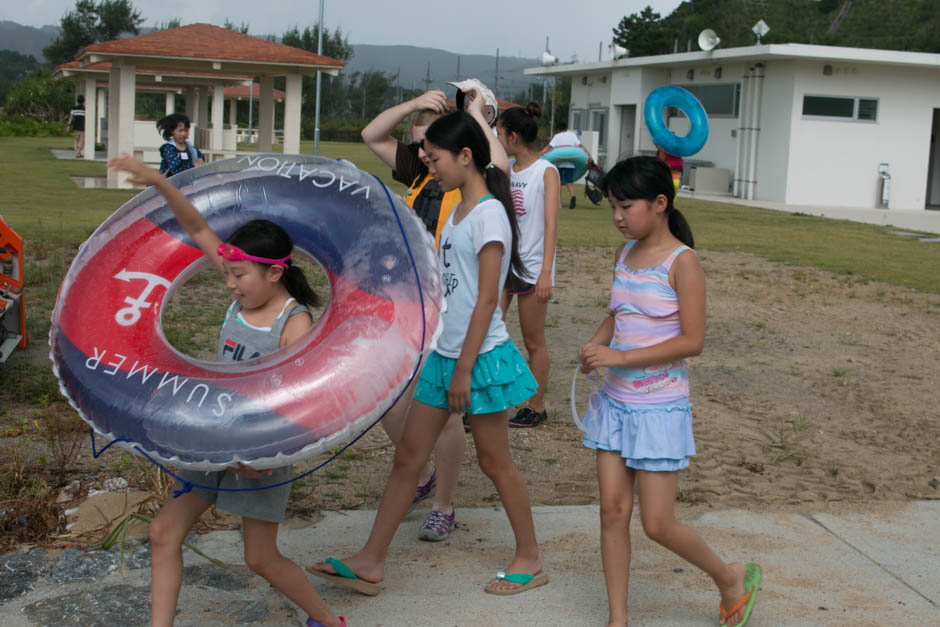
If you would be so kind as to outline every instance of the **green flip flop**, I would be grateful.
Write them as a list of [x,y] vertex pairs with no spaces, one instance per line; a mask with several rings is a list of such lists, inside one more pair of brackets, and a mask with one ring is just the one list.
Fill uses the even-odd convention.
[[332,566],[336,572],[335,574],[324,572],[308,566],[307,571],[316,576],[327,580],[333,583],[356,591],[366,595],[373,596],[377,595],[380,590],[379,583],[375,583],[364,580],[360,578],[344,563],[340,560],[332,557],[328,557],[323,561]]
[[504,571],[499,571],[496,576],[496,582],[507,581],[511,583],[518,584],[519,587],[508,589],[496,589],[488,585],[483,589],[486,593],[505,596],[518,594],[537,587],[547,584],[549,579],[547,573],[540,570],[534,574],[522,573],[507,573]]
[[[721,603],[719,607],[721,618],[726,620],[744,607],[744,612],[742,620],[733,627],[746,627],[753,609],[762,579],[762,571],[759,565],[755,563],[745,563],[745,571],[744,586],[746,593],[730,610],[726,610]],[[726,624],[726,622],[719,625]]]

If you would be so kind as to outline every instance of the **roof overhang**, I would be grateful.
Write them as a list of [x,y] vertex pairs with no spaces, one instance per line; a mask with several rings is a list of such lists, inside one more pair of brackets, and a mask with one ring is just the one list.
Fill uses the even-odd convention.
[[528,68],[523,71],[527,75],[560,76],[564,75],[609,72],[618,69],[641,68],[648,67],[652,68],[688,64],[711,64],[723,62],[765,62],[773,60],[798,60],[824,62],[850,62],[916,68],[931,68],[940,70],[940,54],[902,51],[798,44],[768,44],[743,47],[629,58],[596,62]]
[[341,68],[334,65],[321,65],[268,62],[259,62],[225,59],[203,59],[188,57],[156,56],[150,55],[132,55],[121,53],[93,52],[80,53],[77,60],[81,68],[101,63],[109,62],[116,65],[133,65],[137,68],[192,73],[207,73],[224,72],[228,74],[246,74],[252,76],[266,75],[275,76],[290,74],[315,75],[318,71],[333,76],[337,76]]

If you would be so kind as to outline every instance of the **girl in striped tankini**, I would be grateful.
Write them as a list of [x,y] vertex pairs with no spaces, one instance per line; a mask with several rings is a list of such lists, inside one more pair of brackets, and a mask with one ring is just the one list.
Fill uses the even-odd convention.
[[719,624],[742,627],[749,620],[762,574],[757,564],[725,563],[696,532],[674,518],[674,503],[679,470],[687,467],[695,452],[686,358],[701,353],[705,336],[705,284],[688,223],[674,205],[675,190],[668,165],[653,157],[636,157],[618,163],[600,184],[612,207],[614,224],[628,241],[616,251],[609,315],[578,353],[582,371],[588,373],[601,366],[609,369],[602,388],[593,398],[583,422],[585,446],[595,450],[600,492],[601,550],[608,596],[610,625],[626,625],[630,552],[629,525],[636,491],[639,501],[642,525],[647,536],[708,573],[721,594]]

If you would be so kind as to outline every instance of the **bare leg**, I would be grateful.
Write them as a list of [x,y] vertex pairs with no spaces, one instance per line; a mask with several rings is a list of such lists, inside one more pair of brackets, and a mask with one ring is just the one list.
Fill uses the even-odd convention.
[[628,588],[631,553],[630,532],[630,522],[634,500],[635,472],[626,466],[620,454],[616,452],[598,450],[596,459],[600,497],[600,535],[601,553],[609,606],[609,626],[628,625]]
[[[384,577],[384,564],[389,546],[400,523],[413,500],[415,487],[423,460],[427,459],[448,417],[448,410],[433,407],[413,400],[410,414],[405,424],[405,429],[396,451],[394,466],[388,481],[369,537],[363,549],[355,555],[341,560],[359,577],[367,581],[378,582]],[[321,562],[312,567],[322,572],[336,573],[331,565]]]
[[540,414],[544,409],[544,397],[550,369],[550,361],[544,332],[548,303],[539,302],[534,292],[518,296],[519,317],[523,340],[528,356],[528,362],[530,369],[538,384],[538,388],[535,394],[527,402],[528,406]]
[[[675,491],[678,479],[678,472],[656,472],[636,471],[641,517],[644,530],[648,537],[704,571],[711,577],[720,591],[724,607],[729,608],[745,595],[744,584],[744,566],[738,563],[724,563],[697,532],[674,518]],[[729,617],[727,624],[732,627],[742,620],[743,610]]]
[[[471,415],[470,420],[471,432],[476,446],[480,468],[493,483],[499,495],[513,531],[516,545],[513,559],[507,568],[507,572],[535,574],[544,567],[544,561],[537,543],[529,498],[525,482],[512,461],[509,445],[506,411],[496,413]],[[496,589],[511,589],[521,586],[512,582],[491,580],[490,587]]]
[[278,530],[278,523],[247,518],[243,518],[243,531],[246,562],[250,569],[265,578],[272,586],[303,609],[310,617],[327,626],[339,626],[340,622],[338,618],[321,599],[300,568],[293,562],[282,555],[277,548],[276,538]]
[[433,509],[448,513],[453,502],[462,466],[466,443],[461,414],[456,413],[450,415],[435,445],[435,462],[437,470],[437,487],[432,505]]
[[176,498],[171,498],[163,505],[149,526],[149,536],[151,547],[151,571],[152,625],[156,627],[173,627],[182,580],[183,567],[182,544],[188,532],[203,513],[209,508],[210,504],[191,491]]
[[[381,421],[381,425],[394,446],[397,447],[401,440],[408,414],[415,387],[418,378],[417,375],[410,385],[403,393],[398,402],[389,410]],[[418,480],[416,481],[415,485],[426,482],[431,475],[432,469],[430,462],[426,459]]]

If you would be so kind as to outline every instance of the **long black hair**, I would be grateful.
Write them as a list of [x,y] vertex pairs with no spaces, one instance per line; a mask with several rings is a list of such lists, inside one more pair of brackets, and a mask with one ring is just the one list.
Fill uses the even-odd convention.
[[169,140],[172,136],[173,131],[182,123],[187,130],[191,125],[190,119],[185,114],[179,113],[173,113],[162,118],[155,123],[164,140]]
[[498,124],[502,126],[508,133],[516,133],[526,144],[531,146],[536,140],[538,133],[538,125],[537,121],[541,115],[541,106],[536,102],[532,101],[527,104],[525,108],[519,107],[514,107],[503,111],[498,118]]
[[680,211],[674,206],[675,188],[671,171],[666,163],[657,157],[647,156],[637,156],[618,162],[604,177],[599,186],[604,195],[612,195],[619,200],[646,200],[652,202],[661,194],[667,199],[666,215],[670,232],[685,245],[694,248],[694,241],[690,226]]
[[[268,220],[259,219],[250,221],[239,228],[232,234],[227,243],[236,246],[249,255],[271,259],[279,259],[292,254],[294,244],[288,233],[280,226]],[[292,260],[288,260],[286,268],[279,281],[297,302],[308,307],[317,307],[320,303],[320,299],[310,286],[302,270],[292,264]],[[271,264],[252,262],[265,270]]]
[[518,252],[519,231],[509,186],[509,180],[505,172],[491,163],[490,148],[488,140],[478,122],[469,114],[464,111],[457,111],[442,116],[433,122],[426,132],[425,140],[450,152],[455,156],[459,154],[463,148],[468,148],[471,152],[476,170],[483,176],[488,190],[503,206],[511,227],[512,237],[510,256],[510,265],[516,276],[529,277],[530,273],[526,270]]

